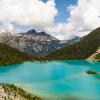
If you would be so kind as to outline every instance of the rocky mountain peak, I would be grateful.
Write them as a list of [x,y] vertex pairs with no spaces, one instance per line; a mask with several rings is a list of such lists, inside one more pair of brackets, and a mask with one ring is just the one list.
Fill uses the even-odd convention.
[[56,40],[60,41],[51,35],[46,33],[47,32],[41,31],[36,31],[35,29],[31,29],[33,30],[30,30],[24,33],[20,33],[20,35],[24,36],[25,34],[25,37],[30,37],[30,36],[34,38],[36,41],[36,39],[41,40],[41,39],[45,41],[46,40],[47,41],[52,40]]
[[37,35],[37,33],[35,29],[33,29],[28,31],[27,30],[26,34],[31,35]]
[[27,35],[31,35],[42,36],[50,36],[50,35],[43,31],[41,31],[39,32],[34,29],[30,30],[26,32]]

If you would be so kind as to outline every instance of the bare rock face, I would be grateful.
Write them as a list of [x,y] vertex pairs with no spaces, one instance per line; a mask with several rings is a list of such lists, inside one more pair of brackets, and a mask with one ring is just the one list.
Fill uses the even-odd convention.
[[21,33],[20,33],[16,35],[12,34],[8,32],[0,34],[0,43],[3,43],[11,46],[12,47],[13,47],[21,51],[33,56],[34,57],[43,57],[54,51],[63,47],[71,43],[71,41],[61,41],[50,35],[45,33],[46,32],[37,32],[37,31],[33,29],[34,30],[27,31],[29,32]]

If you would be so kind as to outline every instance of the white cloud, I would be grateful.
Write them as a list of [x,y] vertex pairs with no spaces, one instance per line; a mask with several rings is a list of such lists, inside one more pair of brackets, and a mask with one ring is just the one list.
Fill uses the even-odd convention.
[[49,25],[51,25],[53,23],[54,19],[57,14],[57,9],[55,7],[55,1],[53,0],[49,0],[45,3],[39,0],[0,0],[0,22],[3,23],[16,23],[22,25],[31,25],[37,28],[42,29],[43,29]]
[[73,35],[81,36],[81,37],[87,34],[91,31],[98,27],[100,27],[100,7],[99,3],[100,5],[100,0],[78,0],[77,6],[76,4],[75,6],[71,5],[68,7],[67,8],[68,12],[69,10],[70,16],[67,20],[66,18],[66,22],[64,23],[55,24],[50,27],[49,26],[47,30],[52,33],[55,33],[55,36],[61,39],[66,39],[64,38],[68,39],[70,37],[75,36]]
[[[69,10],[70,16],[66,21],[65,23],[54,23],[55,16],[57,16],[58,12],[57,13],[57,9],[55,6],[55,0],[49,0],[45,3],[39,0],[0,0],[0,23],[7,23],[7,25],[6,25],[2,25],[7,28],[8,26],[9,30],[10,30],[14,29],[12,25],[12,23],[16,23],[22,25],[29,25],[34,26],[32,27],[40,30],[45,31],[61,39],[67,39],[72,36],[75,35],[79,36],[83,36],[91,31],[95,29],[95,28],[100,26],[100,0],[78,0],[78,2],[76,6],[70,5],[71,6],[67,7],[67,10]],[[66,2],[67,4],[67,1]]]
[[91,31],[100,26],[100,16],[99,18],[100,14],[100,7],[99,3],[100,5],[100,0],[78,0],[78,4],[76,6],[72,6],[72,5],[68,7],[70,14],[70,18],[68,19],[68,23],[67,21],[65,28],[66,26],[66,30],[67,34],[69,31],[69,34],[75,34],[81,36],[82,36],[87,33],[87,34]]

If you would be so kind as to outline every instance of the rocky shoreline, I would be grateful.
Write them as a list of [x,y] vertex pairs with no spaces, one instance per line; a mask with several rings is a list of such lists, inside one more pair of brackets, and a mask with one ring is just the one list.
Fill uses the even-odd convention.
[[33,95],[28,93],[22,89],[18,87],[14,86],[16,85],[10,84],[0,84],[0,100],[42,100],[40,97],[36,96]]

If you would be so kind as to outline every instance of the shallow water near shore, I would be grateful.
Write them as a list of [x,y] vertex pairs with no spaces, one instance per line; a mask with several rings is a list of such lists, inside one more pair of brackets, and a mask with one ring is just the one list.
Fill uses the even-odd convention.
[[80,61],[76,60],[70,61],[65,61],[42,62],[24,62],[23,64],[8,66],[5,67],[1,66],[0,69],[0,83],[4,83],[15,84],[21,87],[27,91],[35,95],[38,95],[47,99],[47,98],[50,100],[100,100],[100,74],[91,75],[86,73],[86,72],[90,70],[93,71],[100,72],[100,62],[96,62]]

